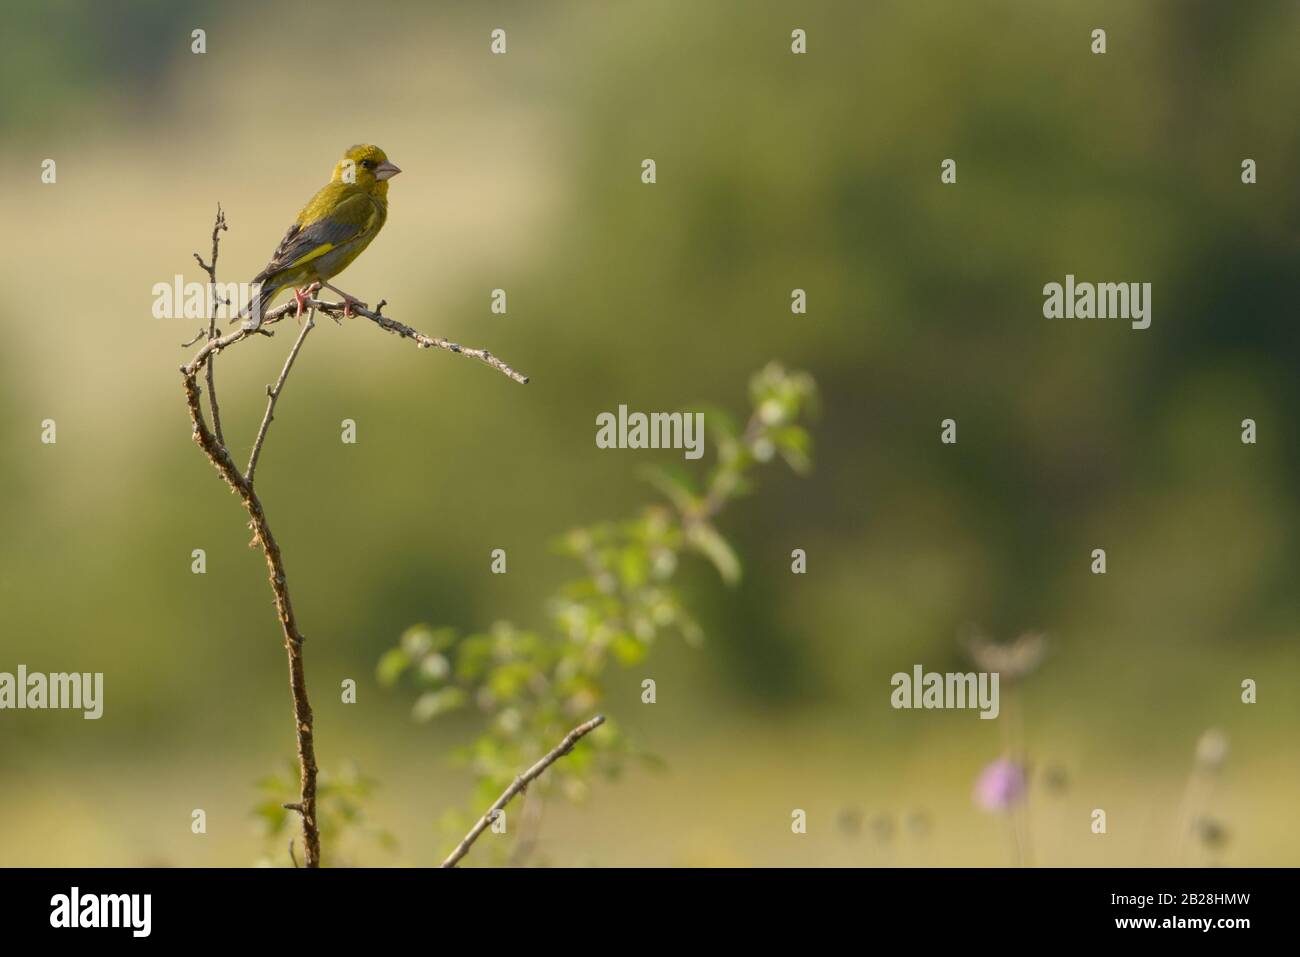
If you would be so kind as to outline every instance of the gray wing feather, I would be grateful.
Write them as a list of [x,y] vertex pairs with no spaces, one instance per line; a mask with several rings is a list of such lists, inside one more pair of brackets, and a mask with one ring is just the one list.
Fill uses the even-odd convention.
[[[370,217],[360,223],[350,223],[327,219],[312,223],[305,227],[295,224],[286,232],[267,266],[252,282],[264,282],[273,275],[289,266],[298,259],[324,244],[330,244],[336,249],[361,237],[368,231],[368,224],[374,220]],[[370,199],[363,194],[347,199],[346,204],[357,202],[370,203]]]

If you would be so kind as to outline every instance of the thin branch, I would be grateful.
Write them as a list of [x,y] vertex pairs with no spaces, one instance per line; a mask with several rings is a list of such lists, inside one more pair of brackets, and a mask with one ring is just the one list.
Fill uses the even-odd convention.
[[278,617],[282,629],[288,661],[291,693],[294,705],[296,738],[299,759],[301,799],[296,809],[302,818],[306,868],[320,867],[320,841],[316,818],[316,793],[317,767],[314,750],[313,715],[307,691],[302,653],[304,638],[298,627],[289,595],[286,572],[281,552],[268,524],[263,506],[252,487],[240,473],[228,451],[208,427],[202,409],[196,370],[185,375],[184,384],[188,409],[193,427],[193,438],[228,485],[236,492],[249,515],[255,541],[265,554]]
[[[354,315],[369,319],[385,330],[414,341],[419,348],[436,348],[480,360],[520,384],[527,384],[530,379],[487,350],[468,347],[442,337],[430,336],[380,313],[357,305],[351,305],[349,311]],[[253,335],[274,335],[266,326],[275,324],[297,312],[296,302],[289,302],[275,308],[264,314],[260,328],[256,330],[241,327],[224,336],[209,340],[181,370],[183,374],[189,375],[201,370],[215,355]],[[304,305],[322,312],[334,319],[343,317],[347,303],[305,297]]]
[[442,868],[453,868],[468,852],[473,844],[507,804],[558,759],[569,753],[580,739],[605,722],[604,715],[597,715],[571,730],[560,743],[515,780],[479,820],[442,864]]
[[[503,361],[486,350],[466,347],[442,337],[431,337],[411,327],[385,316],[379,311],[372,312],[365,308],[354,305],[349,309],[353,314],[362,316],[374,322],[384,330],[412,340],[421,348],[436,348],[478,359],[520,384],[528,384],[529,377],[516,371]],[[332,310],[343,311],[343,304],[326,304],[313,300],[313,305],[318,305],[328,312]],[[382,309],[382,300],[377,308]]]
[[[211,262],[206,264],[196,252],[193,257],[209,276],[209,324],[207,336],[209,340],[217,338],[216,313],[216,269],[219,250],[219,234],[228,228],[224,213],[219,202],[212,233]],[[208,362],[206,370],[206,379],[215,435],[218,441],[224,445],[224,438],[215,386],[214,363]]]
[[253,486],[255,469],[271,422],[276,404],[282,391],[289,373],[308,334],[314,327],[315,310],[311,309],[306,321],[286,360],[275,386],[267,386],[268,403],[253,446],[245,473],[245,479],[250,488]]
[[181,367],[182,374],[188,377],[202,370],[212,358],[231,346],[253,335],[273,336],[274,332],[264,327],[281,321],[288,313],[295,311],[295,304],[289,303],[272,310],[263,317],[262,328],[255,330],[241,327],[232,332],[214,339],[209,339],[187,364]]

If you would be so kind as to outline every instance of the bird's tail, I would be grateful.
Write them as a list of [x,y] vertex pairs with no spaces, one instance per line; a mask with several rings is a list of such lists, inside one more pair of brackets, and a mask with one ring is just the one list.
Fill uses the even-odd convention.
[[231,322],[241,321],[251,321],[256,325],[260,325],[262,319],[275,296],[282,290],[283,286],[263,281],[258,298],[247,305]]

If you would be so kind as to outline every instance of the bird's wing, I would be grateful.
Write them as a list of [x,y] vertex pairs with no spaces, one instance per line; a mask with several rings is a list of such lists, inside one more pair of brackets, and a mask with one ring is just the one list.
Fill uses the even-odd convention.
[[332,204],[323,217],[302,222],[318,201],[310,202],[299,222],[290,227],[281,241],[267,266],[253,281],[263,283],[279,272],[298,267],[330,251],[355,241],[374,229],[380,214],[374,203],[365,193],[357,192]]

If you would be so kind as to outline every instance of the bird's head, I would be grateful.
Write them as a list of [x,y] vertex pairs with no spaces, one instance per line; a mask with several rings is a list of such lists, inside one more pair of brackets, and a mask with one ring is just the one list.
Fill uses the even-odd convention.
[[388,185],[387,180],[401,171],[399,167],[389,161],[384,151],[374,145],[357,145],[349,148],[335,168],[332,177],[333,181],[355,184],[376,195],[386,196]]

